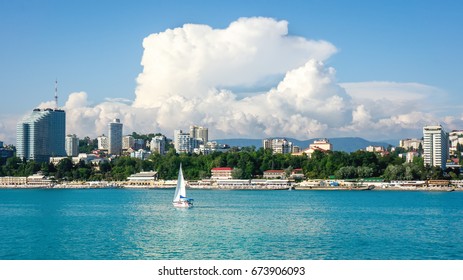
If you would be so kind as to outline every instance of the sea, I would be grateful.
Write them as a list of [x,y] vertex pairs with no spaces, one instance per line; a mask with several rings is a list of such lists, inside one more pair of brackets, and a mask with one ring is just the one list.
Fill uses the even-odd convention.
[[190,189],[187,195],[195,200],[195,206],[190,209],[177,209],[172,207],[173,189],[0,189],[0,259],[7,260],[258,260],[463,260],[463,192],[375,191],[314,191],[204,190]]

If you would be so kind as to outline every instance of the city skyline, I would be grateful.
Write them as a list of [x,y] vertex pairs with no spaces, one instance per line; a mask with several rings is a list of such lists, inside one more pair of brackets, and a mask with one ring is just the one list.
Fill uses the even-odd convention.
[[67,134],[95,137],[106,131],[107,122],[119,117],[127,132],[159,132],[172,137],[172,132],[186,121],[211,128],[210,138],[261,138],[281,136],[303,139],[326,137],[357,136],[372,140],[382,140],[421,137],[423,126],[440,123],[449,131],[463,128],[462,114],[457,100],[461,87],[461,54],[462,40],[458,29],[463,23],[460,15],[463,4],[450,1],[359,1],[352,3],[337,1],[293,1],[287,4],[276,1],[261,1],[228,3],[177,1],[170,3],[156,1],[129,3],[115,2],[110,5],[80,1],[75,3],[14,1],[0,3],[0,24],[6,27],[0,31],[5,43],[0,46],[2,107],[0,115],[0,141],[14,145],[16,123],[35,107],[54,108],[54,80],[58,80],[59,105],[67,114]]

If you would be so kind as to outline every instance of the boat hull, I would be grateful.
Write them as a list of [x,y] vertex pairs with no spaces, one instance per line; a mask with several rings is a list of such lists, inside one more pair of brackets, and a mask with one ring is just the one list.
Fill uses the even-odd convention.
[[173,206],[177,208],[189,208],[193,207],[193,204],[191,202],[187,201],[179,201],[177,202],[172,202]]

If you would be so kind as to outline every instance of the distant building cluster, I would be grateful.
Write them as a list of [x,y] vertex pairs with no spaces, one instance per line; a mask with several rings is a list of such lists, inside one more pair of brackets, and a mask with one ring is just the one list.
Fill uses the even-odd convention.
[[[74,134],[66,134],[66,111],[57,108],[49,109],[35,109],[17,123],[17,135],[16,150],[12,147],[4,147],[0,140],[0,159],[3,163],[16,152],[17,157],[26,160],[33,160],[39,162],[56,162],[65,157],[71,157],[73,161],[83,161],[93,163],[102,162],[98,152],[89,155],[79,153],[79,138]],[[447,133],[441,125],[430,125],[423,127],[423,139],[404,139],[399,141],[399,146],[407,151],[401,155],[409,163],[416,157],[422,156],[425,165],[440,167],[444,169],[448,166],[459,166],[455,159],[450,160],[450,153],[463,156],[463,130],[457,130]],[[110,156],[129,155],[134,158],[147,159],[153,152],[164,156],[170,141],[164,135],[157,135],[148,139],[137,139],[131,135],[123,135],[123,126],[120,119],[116,118],[107,124],[107,135],[103,134],[97,137],[98,151],[103,152]],[[229,147],[209,140],[209,132],[207,127],[191,125],[187,133],[179,129],[174,131],[172,142],[177,153],[185,153],[208,154],[215,151],[227,151]],[[328,152],[333,150],[333,146],[328,139],[318,139],[304,149],[295,145],[285,138],[267,138],[262,140],[263,149],[270,149],[275,154],[305,155],[311,157],[315,151]],[[218,168],[212,170],[212,177],[218,179],[231,179],[232,168]],[[386,154],[390,151],[380,146],[370,146],[365,148],[365,151]],[[274,176],[281,177],[281,170],[272,174],[263,174],[267,176]]]

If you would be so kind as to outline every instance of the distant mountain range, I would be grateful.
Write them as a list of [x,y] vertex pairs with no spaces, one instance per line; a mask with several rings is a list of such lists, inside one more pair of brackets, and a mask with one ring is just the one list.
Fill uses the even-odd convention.
[[[362,149],[364,149],[369,146],[379,146],[388,147],[389,145],[394,146],[398,146],[398,140],[374,141],[370,141],[362,138],[356,137],[341,137],[337,138],[330,138],[328,139],[333,146],[333,150],[337,151],[352,152]],[[248,139],[243,138],[239,139],[218,139],[214,140],[221,144],[227,144],[232,147],[241,147],[254,146],[258,148],[262,147],[262,139]],[[317,138],[306,140],[299,140],[292,138],[285,138],[291,142],[295,145],[301,147],[301,149],[305,149],[316,140],[318,140],[321,138]],[[273,137],[276,138],[284,138],[286,137]]]

